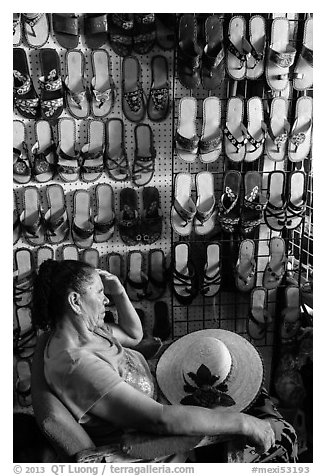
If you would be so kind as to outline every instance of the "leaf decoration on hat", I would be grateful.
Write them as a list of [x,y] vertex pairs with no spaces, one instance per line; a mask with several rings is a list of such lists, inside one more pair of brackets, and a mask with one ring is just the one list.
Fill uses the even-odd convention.
[[213,408],[217,406],[230,406],[235,405],[235,401],[227,394],[228,388],[226,383],[215,384],[221,378],[212,374],[208,367],[203,364],[201,364],[196,373],[192,372],[187,373],[188,377],[194,382],[196,386],[191,385],[183,375],[184,383],[184,391],[191,394],[184,397],[180,402],[180,404],[202,406],[208,408]]

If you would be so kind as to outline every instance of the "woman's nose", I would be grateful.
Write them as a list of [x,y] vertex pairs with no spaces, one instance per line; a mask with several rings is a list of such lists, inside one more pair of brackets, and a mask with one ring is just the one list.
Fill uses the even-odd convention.
[[103,300],[104,304],[105,305],[109,304],[110,301],[106,295],[104,295],[104,302]]

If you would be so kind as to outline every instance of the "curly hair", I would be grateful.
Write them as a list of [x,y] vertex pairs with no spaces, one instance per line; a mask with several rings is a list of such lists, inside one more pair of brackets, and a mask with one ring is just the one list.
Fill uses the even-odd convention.
[[66,299],[68,292],[72,290],[82,294],[84,293],[86,285],[92,283],[94,275],[94,267],[86,263],[80,261],[70,260],[56,261],[49,259],[42,263],[36,276],[34,281],[32,301],[32,321],[35,328],[45,330],[51,330],[55,328],[56,324],[64,314],[66,303]]

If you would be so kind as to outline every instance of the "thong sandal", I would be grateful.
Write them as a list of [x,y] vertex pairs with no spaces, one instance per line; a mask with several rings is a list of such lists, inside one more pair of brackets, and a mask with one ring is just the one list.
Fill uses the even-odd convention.
[[188,243],[179,242],[173,245],[173,291],[178,301],[182,304],[187,306],[190,305],[197,294],[198,288],[198,280],[193,263],[190,256],[190,247]]
[[28,407],[32,405],[31,386],[31,363],[30,359],[26,358],[18,358],[16,361],[16,370],[17,378],[15,388],[18,402],[21,407]]
[[205,22],[205,41],[206,43],[203,50],[201,76],[201,81],[204,89],[209,90],[215,89],[223,82],[225,75],[225,55],[223,41],[223,22],[217,15],[210,15]]
[[223,188],[223,192],[219,201],[218,206],[218,211],[219,219],[221,226],[222,230],[229,233],[232,233],[236,231],[236,228],[240,220],[240,203],[239,199],[241,183],[241,175],[239,171],[234,171],[230,170],[225,174]]
[[288,200],[286,206],[286,220],[285,227],[290,230],[297,228],[302,223],[303,217],[305,213],[306,204],[305,181],[305,172],[297,170],[290,173],[288,181],[289,186],[288,195]]
[[247,330],[248,334],[251,338],[255,340],[259,340],[265,338],[267,332],[268,326],[272,323],[272,318],[270,313],[267,309],[267,290],[263,287],[259,286],[252,289],[251,295],[249,315],[247,323]]
[[157,122],[165,120],[169,112],[170,103],[169,92],[169,81],[168,64],[166,58],[160,55],[155,55],[151,61],[151,69],[152,81],[147,104],[147,110],[148,116],[151,121]]
[[174,200],[172,205],[170,218],[172,227],[176,233],[182,236],[186,236],[190,234],[192,230],[192,222],[196,213],[196,207],[191,197],[191,188],[192,178],[190,173],[178,173],[175,178],[174,185]]
[[15,306],[23,307],[28,305],[31,303],[32,297],[33,283],[35,274],[34,269],[34,263],[33,256],[31,250],[27,248],[22,247],[16,249],[14,253],[14,264],[15,268],[14,277],[14,294],[13,298]]
[[23,184],[27,184],[31,179],[31,163],[30,163],[28,150],[26,142],[26,127],[23,122],[18,120],[14,120],[13,123],[13,178],[16,183]]
[[87,248],[91,247],[93,243],[94,225],[92,220],[91,211],[91,198],[87,190],[79,189],[81,190],[75,190],[73,198],[73,214],[71,231],[73,240],[76,246],[80,248]]
[[222,151],[222,140],[221,117],[221,102],[219,98],[212,96],[205,98],[203,102],[203,117],[202,134],[200,139],[198,148],[200,161],[203,163],[211,163],[218,159]]
[[244,161],[247,162],[252,162],[260,158],[263,153],[263,149],[265,140],[266,130],[266,125],[263,120],[264,116],[262,99],[258,97],[252,97],[247,100],[247,112],[248,124],[246,138],[247,136],[246,151]]
[[123,57],[122,66],[122,109],[126,118],[132,122],[139,122],[144,119],[146,112],[144,92],[142,86],[142,81],[141,66],[139,60],[134,56],[129,56],[124,58]]
[[86,263],[92,266],[96,269],[99,267],[99,261],[100,259],[98,250],[93,248],[87,248],[89,249],[84,249],[81,254],[81,260]]
[[196,131],[197,101],[195,97],[182,97],[179,102],[178,113],[178,125],[175,137],[175,148],[178,157],[188,163],[194,163],[197,155],[199,140]]
[[219,243],[210,242],[206,244],[206,259],[203,272],[203,279],[202,286],[199,291],[206,297],[213,297],[219,292],[220,288],[221,279],[220,260],[220,247]]
[[165,293],[167,281],[166,268],[166,261],[164,253],[161,249],[151,249],[148,253],[148,280],[147,295],[147,299],[151,301],[155,301],[163,296],[164,292]]
[[254,80],[260,78],[264,71],[264,61],[266,41],[266,26],[265,19],[260,15],[253,15],[249,21],[249,43],[251,48],[250,52],[247,56],[246,71],[246,75],[247,79]]
[[22,13],[22,18],[23,30],[26,42],[32,48],[39,48],[43,46],[47,42],[49,35],[49,25],[48,18],[46,13]]
[[111,118],[106,123],[106,144],[104,156],[104,162],[105,168],[110,178],[119,182],[125,181],[130,177],[130,173],[126,149],[125,147],[124,130],[124,122],[119,118]]
[[124,243],[130,246],[139,244],[142,238],[141,235],[139,214],[138,211],[138,200],[136,190],[129,187],[127,187],[120,190],[120,214],[118,226],[119,231],[121,239]]
[[57,244],[63,242],[68,237],[69,231],[69,224],[65,201],[65,197],[63,189],[60,184],[51,184],[46,187],[46,192],[48,204],[48,210],[45,215],[45,226],[47,239],[50,244]]
[[155,187],[144,187],[142,191],[143,209],[143,213],[141,219],[141,231],[142,239],[144,244],[152,244],[161,238],[162,230],[163,223],[162,214],[160,206],[160,199],[158,189]]
[[312,113],[313,101],[312,97],[306,96],[300,96],[296,102],[296,107],[295,120],[289,136],[288,147],[288,156],[290,161],[295,162],[303,161],[308,155],[311,149],[312,127]]
[[102,173],[104,170],[104,158],[105,126],[102,120],[93,120],[88,121],[88,133],[87,131],[88,139],[87,137],[88,143],[83,146],[81,150],[81,174],[82,180],[89,183],[94,182],[100,178]]
[[302,48],[294,69],[294,78],[293,85],[294,89],[299,91],[303,91],[312,87],[313,83],[313,18],[311,17],[305,20],[303,41],[302,44]]
[[35,119],[39,117],[40,113],[40,102],[32,81],[29,70],[26,53],[23,48],[13,48],[13,81],[14,105],[18,112],[24,117],[28,119]]
[[73,182],[78,180],[80,167],[79,162],[80,153],[76,148],[76,125],[74,119],[70,118],[61,118],[58,122],[58,146],[57,153],[58,157],[57,170],[60,177],[64,182]]
[[127,256],[127,271],[125,285],[126,291],[130,299],[134,301],[139,301],[147,297],[148,277],[145,272],[145,262],[143,252],[136,250],[129,252]]
[[32,246],[36,246],[44,244],[45,239],[44,232],[44,220],[41,208],[41,203],[39,190],[34,186],[26,186],[23,191],[23,197],[24,209],[20,216],[20,220],[25,240]]
[[286,203],[285,198],[285,173],[282,171],[273,171],[269,173],[268,180],[268,187],[267,196],[268,202],[266,207],[264,211],[264,218],[265,222],[269,228],[275,231],[280,231],[284,228],[286,220],[286,214],[285,207]]
[[36,181],[40,183],[44,183],[53,179],[55,173],[56,157],[56,146],[53,139],[52,129],[48,121],[41,120],[36,122],[35,123],[35,132],[36,142],[32,147],[31,151],[33,155],[33,161],[32,172]]
[[115,85],[111,75],[111,70],[110,57],[108,51],[104,49],[99,49],[97,50],[93,50],[91,54],[93,73],[93,77],[91,81],[91,90],[92,100],[91,104],[92,108],[92,114],[94,118],[106,118],[112,110],[115,100],[116,93],[115,92]]
[[52,27],[53,33],[57,41],[62,48],[69,49],[73,49],[77,48],[79,41],[79,31],[78,18],[75,13],[52,13]]
[[80,50],[68,50],[66,54],[65,62],[66,66],[66,76],[64,84],[65,101],[65,105],[70,115],[77,119],[82,119],[88,117],[90,111],[90,107],[87,95],[87,90],[85,76],[85,58],[83,52]]
[[247,131],[243,123],[244,105],[243,99],[239,97],[233,97],[228,99],[227,110],[227,116],[224,131],[224,137],[225,153],[230,160],[234,162],[242,162],[246,153]]
[[284,160],[285,156],[290,128],[290,126],[287,120],[288,110],[288,102],[286,98],[280,97],[272,99],[270,114],[270,122],[267,129],[265,147],[268,157],[275,162],[279,162]]
[[239,254],[235,269],[236,277],[235,283],[237,288],[241,291],[247,292],[253,289],[255,282],[256,262],[254,258],[255,250],[255,245],[254,240],[246,239],[241,242],[239,249]]
[[151,180],[154,174],[155,166],[156,151],[154,147],[154,136],[151,127],[147,124],[136,124],[134,131],[135,143],[134,158],[132,166],[132,180],[135,185],[139,187],[147,185]]
[[281,313],[282,320],[281,327],[281,339],[286,340],[294,338],[298,333],[301,324],[300,319],[300,292],[298,286],[291,285],[286,287],[285,292],[285,307]]
[[214,175],[210,172],[204,171],[197,173],[195,178],[197,195],[196,208],[196,213],[194,219],[194,230],[197,235],[206,235],[212,231],[215,225],[216,213],[214,187]]
[[21,44],[22,40],[22,30],[21,13],[13,13],[13,45],[14,47],[18,47]]
[[282,237],[272,237],[269,244],[270,254],[269,260],[264,271],[263,280],[263,286],[268,290],[277,288],[281,281],[285,273],[286,269],[287,258],[285,252],[285,243]]
[[234,16],[230,19],[228,36],[226,39],[226,66],[229,76],[233,79],[237,81],[245,78],[246,72],[246,60],[248,51],[244,49],[246,42],[245,38],[246,34],[246,25],[244,17],[240,16]]
[[193,89],[200,85],[200,60],[201,50],[197,41],[197,23],[195,15],[186,13],[182,15],[179,21],[179,39],[177,51],[177,72],[180,83],[187,89]]
[[41,114],[43,119],[50,121],[54,121],[60,116],[63,111],[63,88],[59,56],[56,50],[52,48],[44,48],[40,50],[40,61],[42,76],[38,78],[41,90],[40,97]]
[[244,182],[244,194],[243,203],[241,211],[241,232],[245,235],[249,234],[260,225],[262,218],[262,213],[267,205],[267,199],[261,194],[262,182],[261,174],[257,171],[250,171],[245,173]]
[[91,49],[95,49],[99,48],[107,41],[108,37],[108,24],[107,13],[89,13],[84,15],[84,27],[85,41],[87,46]]
[[115,229],[114,195],[112,187],[109,184],[103,183],[97,185],[95,189],[96,203],[96,214],[94,217],[94,241],[98,243],[102,243],[108,240],[113,236]]

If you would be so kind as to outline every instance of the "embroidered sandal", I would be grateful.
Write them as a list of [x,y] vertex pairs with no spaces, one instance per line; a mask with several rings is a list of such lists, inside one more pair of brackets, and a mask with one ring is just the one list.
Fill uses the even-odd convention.
[[93,50],[91,54],[93,73],[93,77],[91,81],[91,96],[92,100],[91,104],[92,110],[92,114],[94,118],[106,118],[112,110],[115,100],[115,85],[111,73],[110,57],[108,51],[103,49],[99,49],[97,50]]
[[50,121],[54,121],[60,116],[63,111],[63,87],[62,82],[59,55],[56,50],[51,48],[44,48],[40,50],[40,62],[42,74],[39,78],[39,82],[41,90],[40,97],[41,114],[43,119]]
[[64,190],[60,184],[51,184],[46,187],[46,192],[48,204],[48,210],[45,215],[45,226],[47,241],[53,245],[54,244],[62,243],[68,237],[69,231],[69,222],[66,208]]
[[34,177],[37,182],[42,183],[48,182],[54,177],[57,158],[56,153],[57,148],[54,142],[51,126],[48,121],[41,120],[36,122],[35,123],[35,133],[36,141],[31,150],[33,157],[33,163],[32,172]]
[[175,135],[175,148],[178,157],[186,162],[191,163],[195,162],[198,150],[199,138],[196,133],[197,101],[195,97],[182,97],[179,102],[178,113],[178,126]]
[[156,151],[154,147],[154,139],[151,127],[147,124],[136,124],[134,131],[135,143],[134,158],[132,166],[132,180],[134,184],[140,187],[148,184],[151,180],[154,174],[155,166]]
[[223,136],[221,126],[221,103],[219,98],[211,96],[204,99],[203,104],[203,121],[201,138],[200,138],[198,146],[199,157],[202,163],[211,163],[218,159],[222,151],[222,140]]
[[196,213],[196,207],[191,197],[191,185],[192,179],[190,173],[180,173],[176,175],[174,183],[174,200],[172,205],[170,218],[172,227],[176,233],[182,236],[186,236],[190,234],[192,230],[192,223]]
[[255,245],[254,240],[246,239],[241,242],[239,249],[239,254],[235,269],[235,284],[239,291],[247,292],[253,289],[255,284],[256,262],[254,258],[255,250]]
[[239,199],[241,182],[241,176],[240,172],[230,170],[225,174],[223,188],[223,192],[219,201],[218,206],[218,214],[220,223],[222,230],[226,232],[231,233],[235,232],[240,219],[240,203]]
[[100,178],[102,173],[104,170],[104,160],[105,134],[105,124],[100,120],[88,120],[87,137],[88,143],[83,146],[81,150],[81,168],[80,166],[82,180],[89,183],[94,182]]
[[155,13],[135,13],[134,16],[133,46],[134,51],[139,54],[148,54],[153,47],[155,43],[156,36],[155,21]]
[[61,118],[58,122],[58,142],[57,155],[58,157],[57,170],[60,177],[64,182],[73,182],[78,180],[80,167],[79,162],[80,152],[76,148],[77,143],[76,140],[76,125],[74,119],[70,118]]
[[110,239],[113,235],[115,228],[114,195],[112,187],[108,184],[102,183],[97,185],[95,189],[96,205],[96,213],[94,217],[94,241],[98,243],[102,243]]
[[88,117],[90,111],[90,107],[87,95],[87,91],[85,75],[85,58],[83,52],[80,50],[69,50],[66,54],[65,62],[66,66],[66,76],[64,84],[65,101],[65,105],[70,115],[77,119],[82,119]]
[[134,14],[122,13],[115,13],[111,14],[108,14],[109,30],[109,39],[110,45],[113,51],[120,56],[127,56],[131,54],[132,50],[132,37],[134,29]]
[[122,120],[118,118],[111,118],[106,123],[106,144],[104,156],[104,162],[105,168],[110,178],[116,181],[125,181],[130,177],[130,173],[124,137],[124,124]]
[[170,103],[169,92],[169,81],[168,64],[166,58],[163,56],[155,55],[151,61],[151,69],[152,79],[148,102],[147,103],[147,111],[149,119],[155,122],[157,122],[165,120],[169,112]]
[[123,58],[122,65],[122,107],[125,117],[132,122],[139,122],[143,120],[146,112],[144,94],[142,84],[141,66],[139,60],[134,56],[130,56]]
[[26,128],[23,122],[18,120],[14,120],[13,123],[13,178],[15,182],[20,184],[24,184],[28,183],[31,179],[31,163],[30,163],[28,150],[26,142]]
[[270,254],[269,260],[264,271],[263,280],[263,286],[268,290],[277,288],[281,282],[286,270],[287,258],[285,252],[285,243],[282,237],[272,237],[269,244]]
[[35,119],[39,117],[40,109],[39,98],[34,87],[30,74],[25,50],[22,48],[14,48],[13,53],[13,85],[14,105],[18,112],[24,117],[28,119]]

